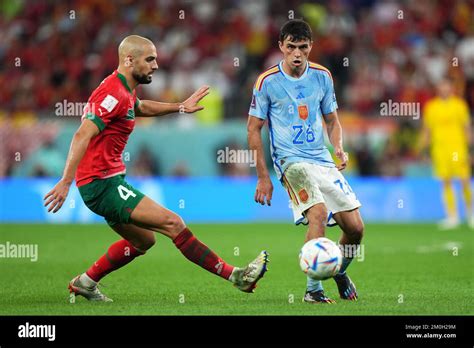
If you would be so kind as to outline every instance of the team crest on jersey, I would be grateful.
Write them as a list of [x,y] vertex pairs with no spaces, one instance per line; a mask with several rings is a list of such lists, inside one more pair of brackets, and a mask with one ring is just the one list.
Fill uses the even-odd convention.
[[307,105],[303,104],[298,106],[298,113],[300,118],[304,120],[306,120],[308,118],[309,114]]

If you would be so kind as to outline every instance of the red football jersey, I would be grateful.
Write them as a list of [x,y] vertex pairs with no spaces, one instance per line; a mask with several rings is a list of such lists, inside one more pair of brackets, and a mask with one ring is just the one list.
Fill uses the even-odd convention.
[[126,169],[122,159],[122,154],[130,134],[134,130],[135,118],[134,108],[139,102],[134,91],[130,89],[124,76],[115,70],[112,74],[105,78],[102,82],[94,91],[91,95],[85,108],[81,120],[88,119],[95,123],[101,132],[91,139],[85,154],[78,166],[75,178],[78,187],[89,183],[96,179],[103,179],[125,173]]

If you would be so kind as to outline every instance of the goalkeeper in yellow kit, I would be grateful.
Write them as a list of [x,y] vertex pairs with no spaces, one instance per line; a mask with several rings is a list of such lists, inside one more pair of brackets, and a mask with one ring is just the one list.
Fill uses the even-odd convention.
[[445,229],[455,228],[459,225],[460,221],[456,205],[456,198],[453,186],[453,179],[461,179],[467,221],[470,227],[474,228],[474,220],[472,210],[472,197],[470,185],[471,174],[469,148],[471,132],[469,109],[465,100],[454,95],[452,82],[446,78],[437,85],[437,96],[429,100],[424,107],[423,118],[423,127],[420,150],[424,150],[430,142],[431,148],[431,156],[435,176],[441,180],[443,185],[443,197],[447,217],[440,224],[440,228]]

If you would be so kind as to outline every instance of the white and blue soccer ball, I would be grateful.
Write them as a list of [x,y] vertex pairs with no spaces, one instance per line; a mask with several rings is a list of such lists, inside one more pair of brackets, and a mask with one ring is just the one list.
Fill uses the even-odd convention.
[[340,249],[334,242],[329,239],[324,237],[310,240],[301,249],[299,256],[300,266],[304,273],[305,273],[311,278],[317,280],[324,280],[332,277],[338,273],[341,267],[342,261],[342,254]]

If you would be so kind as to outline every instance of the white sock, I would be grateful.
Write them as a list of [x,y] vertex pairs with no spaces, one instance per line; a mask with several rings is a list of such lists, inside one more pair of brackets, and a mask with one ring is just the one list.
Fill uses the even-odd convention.
[[96,282],[92,279],[84,272],[84,273],[80,275],[79,279],[83,285],[84,284],[87,287],[93,287],[97,285],[97,282]]
[[235,284],[236,282],[236,278],[239,274],[238,270],[239,271],[243,270],[242,269],[238,267],[234,267],[233,272],[232,270],[231,274],[228,279],[230,282]]

